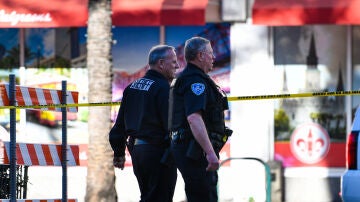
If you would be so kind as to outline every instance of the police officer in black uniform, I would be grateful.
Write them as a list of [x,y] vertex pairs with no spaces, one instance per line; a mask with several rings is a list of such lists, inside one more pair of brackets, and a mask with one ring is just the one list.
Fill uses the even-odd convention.
[[[171,133],[171,148],[177,166],[182,175],[185,182],[185,190],[188,202],[218,202],[217,189],[217,183],[218,179],[217,170],[219,167],[219,152],[223,144],[217,145],[216,136],[218,135],[224,138],[228,136],[222,136],[225,132],[224,111],[227,107],[227,101],[226,97],[219,89],[207,73],[212,70],[215,57],[209,40],[201,37],[194,37],[186,41],[184,49],[187,65],[177,78],[171,85],[169,104],[169,124]],[[211,134],[215,134],[214,139]]]
[[114,157],[113,162],[115,167],[123,169],[125,161],[125,147],[127,147],[131,155],[133,167],[133,171],[137,179],[141,195],[141,202],[171,202],[173,197],[177,176],[177,170],[175,164],[170,162],[172,155],[166,155],[172,152],[166,152],[170,142],[168,134],[168,103],[170,83],[174,77],[176,69],[179,68],[174,47],[165,45],[159,45],[152,48],[149,53],[148,62],[150,68],[144,76],[131,83],[124,91],[120,109],[115,123],[109,134],[109,140],[114,153]]

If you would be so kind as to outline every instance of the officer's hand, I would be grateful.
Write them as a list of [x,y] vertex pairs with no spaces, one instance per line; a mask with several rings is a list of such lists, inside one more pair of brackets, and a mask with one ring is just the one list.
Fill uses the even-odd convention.
[[122,171],[124,168],[125,160],[126,160],[125,156],[115,157],[114,155],[113,162],[114,167],[120,168]]
[[206,156],[208,163],[208,165],[206,169],[206,171],[214,171],[218,169],[219,167],[219,160],[216,155],[215,153],[211,153],[207,155]]

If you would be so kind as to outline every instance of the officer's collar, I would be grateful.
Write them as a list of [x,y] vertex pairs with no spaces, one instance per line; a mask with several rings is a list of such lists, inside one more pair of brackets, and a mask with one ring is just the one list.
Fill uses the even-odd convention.
[[186,68],[188,68],[188,70],[192,72],[201,74],[205,74],[205,72],[199,67],[191,63],[188,63]]
[[149,69],[146,73],[146,75],[149,75],[162,78],[165,79],[166,79],[164,75],[163,75],[159,72],[155,70],[151,69]]

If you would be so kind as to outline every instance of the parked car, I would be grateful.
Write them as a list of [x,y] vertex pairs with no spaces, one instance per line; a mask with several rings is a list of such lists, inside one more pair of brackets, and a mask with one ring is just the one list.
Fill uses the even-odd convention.
[[341,180],[341,196],[344,202],[356,202],[360,201],[360,193],[359,189],[360,185],[360,146],[359,141],[360,141],[359,137],[360,127],[360,105],[356,111],[351,131],[347,139],[346,152],[346,168],[347,166],[346,172],[342,175]]

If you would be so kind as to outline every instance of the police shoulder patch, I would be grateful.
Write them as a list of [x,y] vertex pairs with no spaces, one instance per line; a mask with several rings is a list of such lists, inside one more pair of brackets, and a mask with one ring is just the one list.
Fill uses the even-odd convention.
[[191,88],[192,92],[196,95],[201,95],[205,90],[205,85],[202,83],[193,83],[191,86]]

